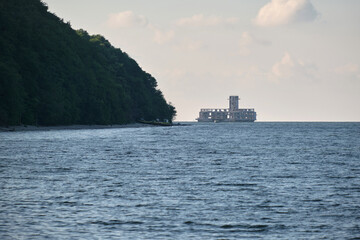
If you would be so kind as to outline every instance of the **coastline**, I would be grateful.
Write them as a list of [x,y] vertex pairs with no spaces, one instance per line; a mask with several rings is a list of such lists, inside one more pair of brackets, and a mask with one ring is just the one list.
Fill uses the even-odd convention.
[[73,130],[90,129],[88,130],[95,129],[106,129],[127,128],[133,128],[154,127],[161,127],[159,126],[140,123],[129,123],[131,124],[113,125],[73,125],[51,126],[33,126],[31,125],[27,126],[21,125],[23,126],[18,126],[0,127],[0,132],[13,132],[32,131],[43,131],[64,130]]

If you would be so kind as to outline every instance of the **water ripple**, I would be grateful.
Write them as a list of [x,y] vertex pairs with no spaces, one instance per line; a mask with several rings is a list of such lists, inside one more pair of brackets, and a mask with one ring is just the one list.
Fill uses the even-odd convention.
[[221,124],[196,124],[187,127],[119,129],[75,130],[0,133],[0,239],[6,239],[187,239],[359,239],[360,201],[360,123],[283,123]]

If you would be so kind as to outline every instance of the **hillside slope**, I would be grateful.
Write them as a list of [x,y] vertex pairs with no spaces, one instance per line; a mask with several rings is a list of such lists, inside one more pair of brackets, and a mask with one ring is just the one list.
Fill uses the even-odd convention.
[[0,125],[48,125],[93,124],[119,124],[133,122],[140,119],[150,120],[157,119],[165,119],[172,120],[176,112],[174,107],[166,102],[161,91],[157,89],[157,82],[151,75],[143,71],[133,59],[119,49],[115,48],[103,37],[99,35],[91,36],[84,30],[73,31],[69,23],[65,23],[55,15],[48,12],[46,5],[38,0],[0,0]]

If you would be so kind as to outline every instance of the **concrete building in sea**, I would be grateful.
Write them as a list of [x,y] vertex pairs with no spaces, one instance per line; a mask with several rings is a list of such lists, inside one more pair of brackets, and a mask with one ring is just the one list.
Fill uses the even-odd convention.
[[256,119],[256,113],[254,109],[239,109],[239,97],[237,96],[230,96],[229,99],[229,108],[227,109],[212,109],[214,108],[201,109],[199,113],[199,117],[197,118],[198,122],[254,122]]

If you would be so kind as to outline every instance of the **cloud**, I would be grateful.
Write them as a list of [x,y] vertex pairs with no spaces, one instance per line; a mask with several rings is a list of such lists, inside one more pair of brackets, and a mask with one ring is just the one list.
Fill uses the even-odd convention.
[[276,63],[272,68],[272,72],[276,77],[280,77],[282,78],[287,77],[291,77],[293,73],[293,69],[295,66],[295,64],[289,53],[285,53],[285,54],[281,60],[281,61]]
[[152,40],[158,44],[163,44],[167,42],[168,42],[174,38],[175,34],[176,33],[172,30],[168,30],[168,31],[161,30],[157,27],[151,24],[148,24],[148,28],[152,31],[154,35]]
[[336,73],[341,74],[353,74],[358,72],[359,71],[359,67],[358,65],[353,63],[349,63],[349,64],[344,65],[336,68],[335,71]]
[[148,22],[147,18],[141,15],[135,14],[134,12],[130,11],[125,11],[118,13],[114,14],[110,14],[107,21],[107,25],[110,27],[115,28],[122,28],[139,27],[143,27],[150,30],[153,34],[153,41],[157,43],[158,44],[163,44],[171,40],[175,36],[175,32],[173,30],[165,31],[159,29],[159,28]]
[[248,56],[251,52],[251,46],[255,44],[258,45],[264,46],[268,46],[272,43],[266,40],[260,39],[255,36],[254,36],[248,32],[243,32],[240,39],[239,44],[239,51],[240,55],[244,56]]
[[351,77],[355,77],[359,79],[360,79],[360,69],[358,64],[350,63],[347,64],[336,68],[335,68],[334,72],[340,75]]
[[257,17],[254,21],[257,25],[265,27],[270,26],[284,25],[297,22],[307,22],[315,20],[319,14],[309,0],[271,0],[271,2],[262,7],[258,13]]
[[184,18],[177,20],[176,25],[182,27],[186,26],[197,27],[210,27],[222,25],[228,25],[235,24],[238,22],[238,18],[233,18],[235,17],[229,18],[225,18],[217,16],[205,16],[202,14],[198,14],[197,15],[193,15],[193,16],[188,18]]
[[246,56],[250,54],[250,50],[249,47],[253,42],[254,41],[252,36],[247,32],[243,32],[241,36],[241,38],[239,42],[239,51],[240,55]]
[[166,31],[162,31],[158,29],[154,30],[154,36],[153,40],[157,43],[159,44],[163,44],[173,39],[175,35],[175,32],[172,30]]
[[312,79],[314,75],[314,71],[317,70],[315,66],[310,64],[306,64],[302,61],[298,59],[294,59],[288,52],[286,52],[280,61],[274,64],[272,68],[272,74],[277,80],[280,79],[299,78],[308,79]]
[[148,22],[146,18],[144,16],[135,14],[131,11],[126,11],[117,13],[113,14],[110,14],[107,21],[107,25],[114,28],[122,28],[140,26],[144,27],[147,26]]

